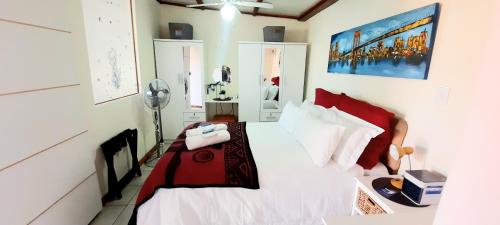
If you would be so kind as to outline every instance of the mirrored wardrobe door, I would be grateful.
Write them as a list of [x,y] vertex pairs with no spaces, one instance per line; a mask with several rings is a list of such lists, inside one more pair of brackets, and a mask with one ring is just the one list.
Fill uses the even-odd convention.
[[202,47],[196,46],[183,46],[184,75],[184,85],[185,95],[186,109],[191,110],[200,110],[204,108],[203,98],[204,96],[203,87],[204,83],[203,74],[203,62],[202,64],[203,51]]
[[261,111],[268,112],[277,112],[281,111],[281,103],[282,89],[280,86],[280,80],[282,80],[283,74],[283,57],[284,49],[283,45],[264,45],[262,49],[262,70],[261,97]]

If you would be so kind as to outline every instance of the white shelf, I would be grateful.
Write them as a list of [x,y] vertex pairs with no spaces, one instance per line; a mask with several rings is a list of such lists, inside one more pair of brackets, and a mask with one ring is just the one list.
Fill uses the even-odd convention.
[[202,44],[204,43],[203,40],[194,40],[178,39],[153,39],[153,41],[164,42],[169,42],[184,43],[184,42],[191,43],[198,43]]
[[[372,181],[378,177],[365,176],[363,177],[358,177],[356,178],[361,185],[361,188],[363,188],[369,196],[377,202],[382,208],[390,213],[402,213],[420,211],[435,211],[438,205],[433,205],[426,207],[419,208],[402,205],[389,200],[384,197],[374,190],[372,186]],[[401,178],[401,176],[387,176],[385,177]]]
[[219,101],[211,99],[207,99],[206,98],[205,103],[210,103],[225,104],[223,103],[230,104],[237,104],[239,103],[238,99],[233,98],[233,99],[226,101]]
[[[323,221],[324,225],[372,225],[376,224],[391,225],[431,225],[433,221],[437,206],[437,205],[421,208],[408,207],[391,201],[385,198],[372,188],[372,181],[379,177],[371,176],[364,176],[362,177],[356,177],[357,187],[362,189],[367,194],[381,207],[388,212],[388,214],[380,215],[366,215],[344,216],[335,216],[324,218]],[[364,214],[355,206],[357,205],[353,203],[354,211],[360,214]],[[390,176],[388,177],[400,178],[400,176]]]

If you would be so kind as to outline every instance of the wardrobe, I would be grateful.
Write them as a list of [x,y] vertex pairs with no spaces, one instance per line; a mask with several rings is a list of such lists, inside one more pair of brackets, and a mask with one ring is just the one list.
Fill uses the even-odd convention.
[[302,104],[303,96],[307,43],[284,43],[252,42],[239,42],[238,55],[239,102],[239,120],[250,122],[269,122],[278,121],[282,110],[286,104],[290,101],[298,105]]
[[156,77],[166,81],[170,88],[171,93],[170,102],[161,112],[162,127],[163,137],[168,140],[173,140],[187,126],[193,123],[206,121],[204,79],[204,45],[202,41],[190,40],[154,39],[154,46],[155,51]]

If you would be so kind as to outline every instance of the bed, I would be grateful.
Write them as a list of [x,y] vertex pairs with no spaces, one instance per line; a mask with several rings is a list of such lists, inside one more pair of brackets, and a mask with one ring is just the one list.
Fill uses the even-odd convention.
[[[227,224],[236,225],[241,224],[250,225],[257,224],[261,225],[316,224],[322,224],[322,217],[337,215],[350,215],[354,194],[354,177],[370,173],[384,174],[393,173],[399,169],[399,161],[395,160],[388,156],[371,171],[365,171],[360,166],[356,166],[346,171],[341,169],[332,161],[322,168],[315,166],[301,145],[277,123],[247,123],[246,127],[249,143],[258,171],[259,189],[209,187],[203,188],[186,188],[158,189],[151,198],[136,209],[137,224],[182,225],[205,224],[203,225]],[[407,130],[407,126],[405,120],[399,120],[396,126],[393,140],[393,144],[401,145]]]

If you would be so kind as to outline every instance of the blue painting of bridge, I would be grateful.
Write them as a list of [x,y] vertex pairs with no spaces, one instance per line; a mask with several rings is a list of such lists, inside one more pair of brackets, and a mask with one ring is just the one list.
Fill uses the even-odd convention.
[[381,20],[332,35],[329,55],[328,72],[333,73],[395,77],[418,79],[427,79],[431,58],[437,24],[439,13],[439,3],[435,3],[427,6]]

